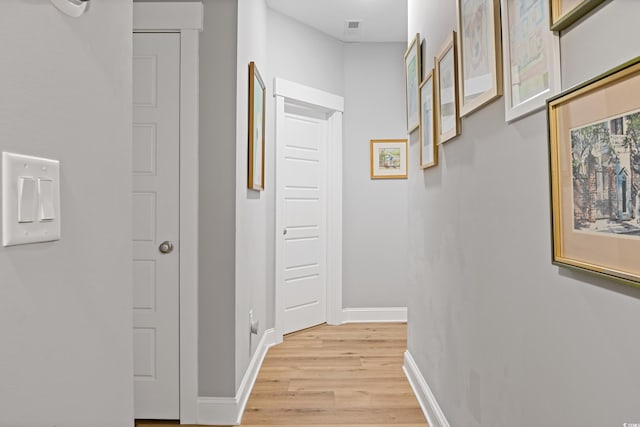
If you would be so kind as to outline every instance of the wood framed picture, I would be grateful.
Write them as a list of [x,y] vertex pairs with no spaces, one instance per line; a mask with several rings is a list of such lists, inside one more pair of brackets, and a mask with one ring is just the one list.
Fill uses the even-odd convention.
[[456,35],[455,30],[446,40],[441,49],[435,58],[435,78],[437,109],[436,121],[437,127],[437,143],[443,143],[461,134],[461,124],[459,108],[458,82],[457,71],[457,48]]
[[260,190],[264,190],[264,161],[265,139],[265,86],[257,67],[253,61],[249,63],[249,107],[248,144],[248,189]]
[[561,31],[568,28],[588,13],[606,0],[549,0],[550,6],[550,15],[551,19],[550,28],[554,31]]
[[500,27],[500,0],[456,0],[458,17],[458,60],[460,95],[460,115],[463,117],[484,106],[502,95],[502,57]]
[[433,77],[435,70],[431,70],[425,77],[420,87],[420,167],[423,169],[437,165],[438,157],[438,151],[436,140],[436,125],[435,127],[436,111],[435,89]]
[[407,147],[408,144],[406,139],[380,139],[380,140],[370,140],[370,175],[371,179],[407,179],[407,158],[408,154]]
[[553,246],[553,263],[588,271],[623,281],[640,288],[640,264],[637,257],[640,252],[640,97],[640,56],[632,61],[548,100]]
[[407,133],[413,132],[419,125],[419,86],[421,77],[420,40],[420,35],[416,34],[415,38],[411,42],[404,55],[405,80],[406,98],[406,109]]
[[548,30],[549,6],[548,0],[501,0],[504,71],[505,119],[509,122],[543,109],[546,104],[546,99],[560,91],[560,55],[559,36]]

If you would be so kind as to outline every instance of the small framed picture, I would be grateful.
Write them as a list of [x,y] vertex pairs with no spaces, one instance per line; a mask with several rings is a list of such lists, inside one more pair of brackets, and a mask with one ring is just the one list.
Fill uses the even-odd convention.
[[591,272],[620,280],[640,288],[640,265],[637,258],[640,250],[640,113],[640,56],[632,61],[550,99],[547,106],[549,127],[552,221],[553,239],[553,263]]
[[456,47],[456,33],[452,32],[443,45],[435,60],[435,70],[437,109],[437,140],[439,144],[447,141],[461,134],[461,123],[459,111],[459,106]]
[[419,101],[419,86],[421,77],[420,40],[420,35],[416,34],[415,38],[411,42],[404,55],[406,100],[406,108],[407,134],[418,128],[420,120]]
[[264,161],[265,139],[265,85],[254,62],[250,62],[249,67],[249,97],[248,154],[248,189],[264,190]]
[[509,122],[543,109],[546,104],[546,99],[560,91],[560,55],[559,36],[549,30],[549,5],[548,0],[534,0],[530,1],[516,0],[502,0],[502,31],[504,47],[504,69],[505,120]]
[[424,169],[430,167],[437,165],[438,155],[436,140],[436,128],[435,124],[436,112],[435,90],[433,78],[435,70],[431,70],[425,77],[420,86],[420,167]]
[[500,0],[457,0],[458,26],[458,61],[460,93],[460,115],[463,117],[484,106],[502,95],[502,57],[500,27]]
[[551,23],[550,28],[554,31],[561,31],[568,28],[588,13],[606,0],[549,0],[550,6],[550,11]]
[[383,139],[381,140],[370,140],[370,175],[371,179],[407,179],[407,139]]

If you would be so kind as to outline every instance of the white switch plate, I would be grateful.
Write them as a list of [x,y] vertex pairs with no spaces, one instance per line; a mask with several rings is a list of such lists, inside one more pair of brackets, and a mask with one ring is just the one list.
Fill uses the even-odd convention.
[[[11,153],[2,152],[2,236],[3,246],[8,246],[32,243],[60,240],[60,190],[59,161]],[[35,206],[25,205],[20,210],[20,184],[26,180],[32,179],[35,184]],[[27,218],[33,217],[33,221],[27,222],[20,222],[20,212],[26,208],[33,212]],[[42,198],[40,192],[46,186],[46,194]],[[23,219],[25,219],[25,212],[21,212]],[[47,218],[43,218],[43,210],[46,214]],[[26,198],[22,197],[23,204]],[[41,182],[46,182],[44,187]]]

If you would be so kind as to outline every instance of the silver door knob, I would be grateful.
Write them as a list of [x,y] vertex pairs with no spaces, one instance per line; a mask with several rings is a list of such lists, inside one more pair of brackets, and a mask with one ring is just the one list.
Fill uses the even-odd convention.
[[172,252],[174,248],[174,246],[172,242],[168,241],[165,241],[161,243],[159,247],[159,251],[164,254],[167,254]]

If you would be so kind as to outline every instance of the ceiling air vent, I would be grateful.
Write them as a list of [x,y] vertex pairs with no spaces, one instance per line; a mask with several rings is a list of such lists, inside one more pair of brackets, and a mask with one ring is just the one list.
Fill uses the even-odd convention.
[[345,23],[345,35],[351,36],[355,36],[360,34],[362,26],[362,20],[346,20]]

